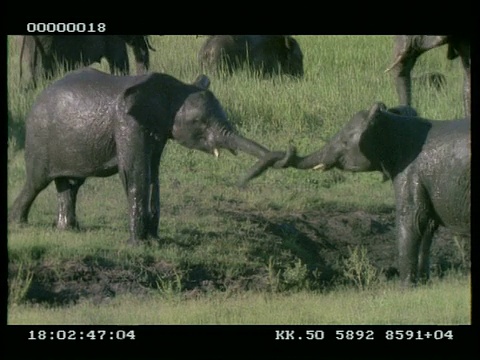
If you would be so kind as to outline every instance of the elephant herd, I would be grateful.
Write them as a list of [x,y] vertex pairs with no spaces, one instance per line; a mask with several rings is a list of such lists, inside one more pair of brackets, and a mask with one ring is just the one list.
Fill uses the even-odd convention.
[[137,75],[148,71],[150,62],[149,57],[149,51],[154,50],[149,41],[148,36],[140,35],[103,36],[97,35],[56,36],[47,35],[36,35],[19,37],[21,43],[20,62],[20,78],[26,87],[37,87],[39,80],[43,77],[48,79],[54,76],[61,67],[66,71],[82,66],[88,66],[105,58],[109,64],[110,72],[126,75],[130,73],[127,45],[131,47],[135,56]]
[[[153,49],[147,36],[79,36],[74,39],[63,36],[26,36],[22,39],[21,64],[29,69],[26,79],[30,86],[37,86],[39,76],[51,77],[59,63],[69,69],[77,65],[88,65],[105,57],[110,65],[111,74],[88,68],[75,70],[46,87],[37,98],[26,120],[25,158],[26,166],[26,183],[9,211],[9,222],[27,223],[29,210],[37,195],[53,181],[57,189],[58,203],[57,228],[62,229],[77,228],[76,199],[79,188],[87,177],[102,177],[119,174],[128,199],[130,242],[136,244],[146,239],[157,237],[160,213],[159,166],[162,153],[169,138],[175,140],[184,146],[217,156],[221,148],[233,152],[242,151],[259,159],[242,181],[243,185],[269,168],[321,169],[325,171],[335,167],[349,171],[380,171],[393,182],[396,202],[396,223],[400,276],[405,284],[412,284],[428,278],[428,259],[432,237],[438,226],[445,226],[465,235],[470,235],[470,39],[446,36],[395,36],[394,61],[390,69],[394,74],[400,105],[389,109],[382,103],[376,103],[369,109],[358,112],[324,147],[310,155],[300,157],[293,146],[286,151],[271,151],[260,144],[237,133],[228,120],[220,102],[209,89],[210,79],[202,74],[191,85],[166,74],[149,72],[149,51]],[[302,77],[304,73],[302,52],[297,41],[290,36],[232,35],[208,36],[198,53],[199,64],[205,72],[223,71],[230,75],[239,67],[247,65],[265,76],[273,76],[278,72],[295,77]],[[438,121],[421,118],[411,106],[411,71],[420,53],[447,43],[449,60],[460,55],[465,72],[464,96],[466,117],[460,120]],[[129,74],[126,45],[132,47],[137,65],[137,76],[117,76],[112,73]]]

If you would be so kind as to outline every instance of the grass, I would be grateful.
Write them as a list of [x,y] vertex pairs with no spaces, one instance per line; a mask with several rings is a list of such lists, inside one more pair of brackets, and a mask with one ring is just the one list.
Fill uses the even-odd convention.
[[[43,191],[32,206],[27,226],[8,225],[8,242],[10,296],[9,323],[59,323],[72,321],[82,323],[234,323],[351,323],[414,322],[465,324],[469,317],[469,283],[464,275],[452,280],[437,279],[434,285],[403,294],[391,288],[391,283],[382,278],[379,285],[385,295],[368,295],[365,301],[354,282],[349,283],[343,267],[352,254],[347,251],[375,239],[369,229],[390,220],[394,204],[392,186],[377,173],[352,174],[334,170],[324,173],[292,170],[270,171],[252,181],[246,189],[238,189],[234,184],[255,161],[243,153],[235,156],[225,152],[218,159],[170,142],[164,151],[160,168],[161,199],[160,244],[152,246],[127,247],[128,226],[126,197],[118,177],[88,179],[79,192],[77,211],[81,232],[59,232],[51,227],[56,215],[56,194],[53,184]],[[392,40],[390,36],[297,36],[304,55],[305,78],[299,81],[288,78],[260,79],[244,70],[231,77],[211,75],[211,87],[240,133],[272,149],[284,150],[292,142],[301,154],[309,153],[319,148],[359,110],[369,108],[376,100],[395,107],[397,100],[390,74],[382,73],[391,62]],[[8,76],[8,208],[19,193],[25,179],[24,147],[24,120],[36,96],[47,83],[34,91],[25,92],[19,87],[18,66],[19,44],[11,37],[9,41]],[[439,71],[447,77],[448,90],[437,92],[430,88],[414,87],[414,105],[423,116],[438,119],[463,117],[462,87],[463,75],[459,61],[448,62],[445,49],[439,48],[427,53],[418,60],[415,72]],[[186,82],[194,81],[199,72],[196,55],[204,38],[192,36],[153,36],[152,42],[157,51],[151,54],[151,70],[166,72]],[[370,244],[368,256],[378,271],[395,259],[394,232],[387,227],[379,229],[375,236],[384,236],[389,251],[375,259]],[[116,297],[100,296],[99,304],[89,295],[98,287]],[[455,239],[448,251],[459,247],[464,262],[466,247]],[[153,315],[146,310],[163,307],[166,318]],[[401,319],[402,310],[413,305],[412,315]],[[120,310],[122,303],[134,314],[130,318]],[[360,211],[370,218],[357,221],[354,215]],[[433,266],[443,266],[439,256],[434,258]],[[429,291],[433,304],[424,305]],[[95,67],[108,71],[104,61]],[[55,301],[41,298],[46,291]],[[350,227],[351,233],[342,238],[343,231]],[[173,299],[165,302],[166,293]],[[200,292],[191,299],[189,293]]]
[[[364,291],[360,291],[350,288],[341,288],[325,293],[303,291],[290,294],[266,293],[248,293],[237,294],[213,293],[208,296],[187,300],[176,297],[155,296],[139,297],[131,294],[113,298],[108,303],[97,304],[91,301],[86,301],[73,306],[48,308],[36,305],[17,305],[9,313],[9,323],[34,325],[38,324],[55,325],[62,324],[85,325],[164,325],[168,324],[185,325],[215,325],[224,324],[253,325],[276,324],[307,325],[406,325],[470,325],[469,306],[470,293],[466,290],[469,285],[469,279],[452,276],[443,281],[399,293],[395,285]],[[432,304],[432,298],[437,300]]]

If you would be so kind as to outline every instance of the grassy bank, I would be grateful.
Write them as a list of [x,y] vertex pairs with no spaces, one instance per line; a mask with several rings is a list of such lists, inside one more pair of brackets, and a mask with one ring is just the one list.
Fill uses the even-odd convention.
[[413,289],[399,293],[396,286],[391,285],[365,291],[360,291],[350,288],[343,288],[324,293],[302,291],[291,294],[253,293],[232,294],[216,293],[188,300],[182,299],[173,294],[168,298],[161,296],[138,297],[132,294],[120,296],[100,305],[89,300],[73,306],[58,308],[47,308],[36,305],[18,305],[9,309],[9,324],[42,324],[140,325],[156,325],[179,324],[183,325],[230,324],[255,324],[330,325],[334,324],[351,325],[367,324],[372,325],[465,325],[471,323],[469,306],[470,290],[470,279],[453,275],[424,287]]

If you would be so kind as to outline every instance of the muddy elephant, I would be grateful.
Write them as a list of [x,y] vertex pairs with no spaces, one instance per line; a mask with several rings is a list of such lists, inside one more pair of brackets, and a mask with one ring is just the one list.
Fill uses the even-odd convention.
[[[305,157],[288,155],[289,162],[283,165],[301,169],[317,169],[328,170],[334,168],[355,172],[381,171],[387,179],[392,179],[396,203],[396,226],[399,256],[399,271],[404,284],[409,284],[428,279],[429,273],[429,253],[433,235],[439,226],[444,226],[462,235],[470,236],[471,180],[470,119],[434,121],[418,117],[415,110],[408,106],[402,106],[388,110],[383,103],[376,103],[367,111],[358,112],[323,148]],[[260,174],[268,166],[275,167],[279,164],[261,159],[246,177],[245,181]]]
[[150,44],[147,36],[139,35],[104,36],[100,35],[35,35],[33,36],[24,36],[21,40],[20,65],[20,78],[25,87],[37,87],[41,77],[52,78],[61,67],[66,71],[79,67],[87,66],[100,61],[104,57],[108,62],[111,73],[130,74],[127,45],[132,48],[135,59],[137,74],[145,74],[149,68],[149,50],[154,50]]
[[78,227],[75,211],[77,192],[87,177],[104,177],[119,173],[128,201],[130,220],[129,226],[131,243],[137,243],[150,237],[157,237],[159,218],[159,165],[162,152],[168,139],[173,139],[186,147],[203,151],[218,156],[221,147],[235,153],[241,151],[260,158],[274,155],[280,160],[286,154],[279,152],[272,153],[261,145],[238,134],[228,121],[221,105],[212,92],[208,90],[210,82],[206,76],[199,76],[194,84],[187,84],[167,74],[153,73],[137,76],[114,76],[89,67],[68,74],[47,87],[37,98],[26,120],[25,160],[26,164],[26,183],[9,211],[9,221],[21,223],[26,222],[31,205],[39,193],[54,180],[58,194],[58,207],[57,228],[62,229]]
[[412,99],[412,83],[411,72],[419,56],[425,52],[434,48],[444,45],[448,45],[447,58],[450,60],[460,57],[464,71],[464,87],[463,91],[465,114],[471,116],[471,92],[470,37],[466,36],[454,36],[450,35],[446,36],[420,35],[397,35],[394,39],[394,59],[393,63],[386,71],[392,71],[394,77],[396,89],[399,98],[400,104],[407,105],[411,105]]
[[207,38],[198,53],[198,58],[203,71],[212,72],[224,70],[227,74],[231,74],[237,69],[246,65],[263,76],[278,73],[289,75],[296,77],[302,77],[304,73],[303,64],[303,54],[297,41],[292,36],[276,35],[214,35]]

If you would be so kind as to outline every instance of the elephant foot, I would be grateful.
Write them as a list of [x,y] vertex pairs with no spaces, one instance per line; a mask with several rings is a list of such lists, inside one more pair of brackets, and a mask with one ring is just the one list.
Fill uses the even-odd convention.
[[76,221],[58,221],[52,225],[55,227],[56,227],[57,230],[61,230],[76,231],[80,230],[80,226],[78,222]]

